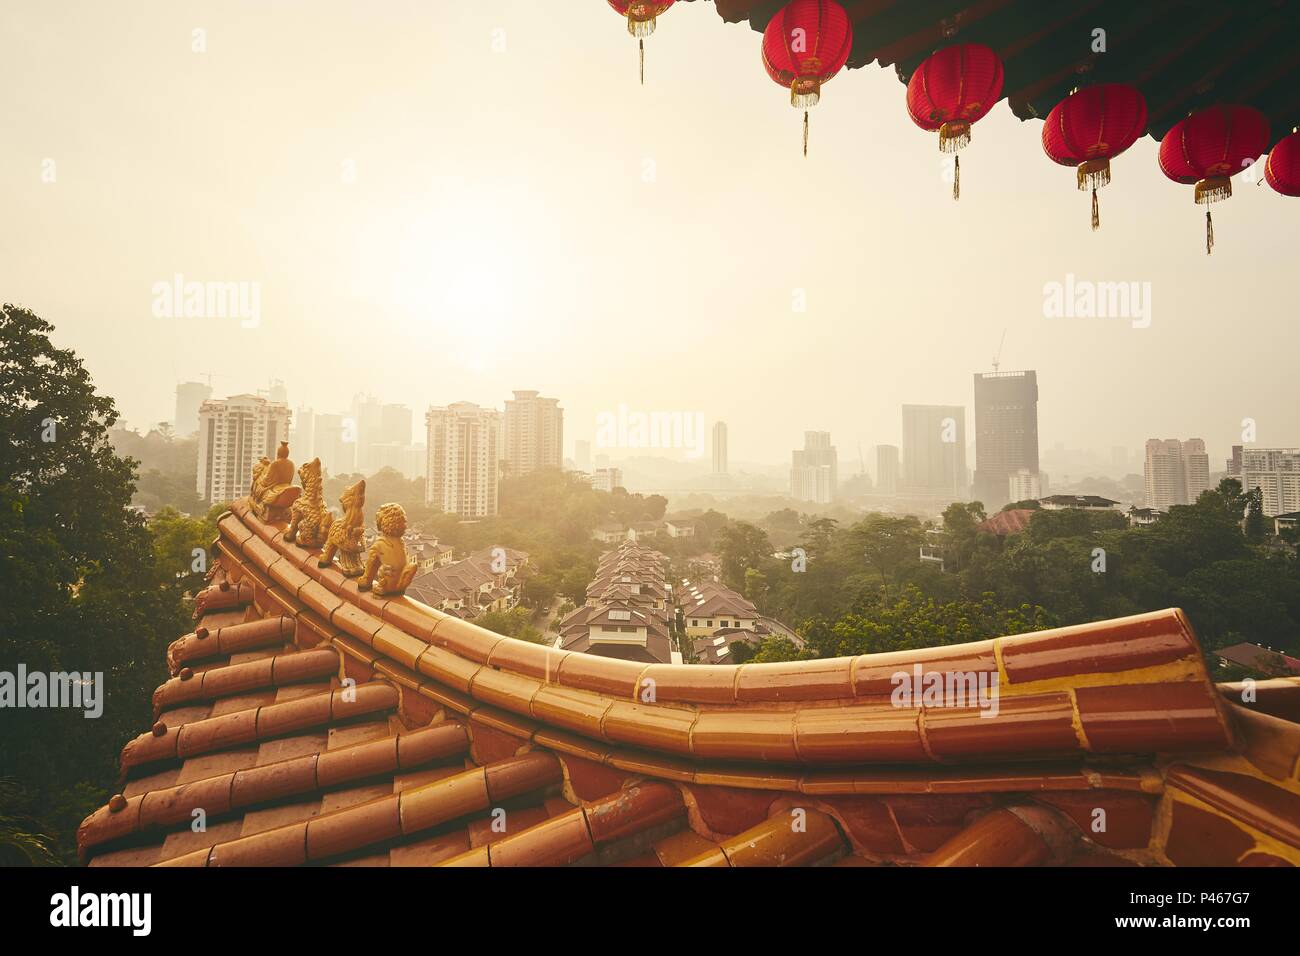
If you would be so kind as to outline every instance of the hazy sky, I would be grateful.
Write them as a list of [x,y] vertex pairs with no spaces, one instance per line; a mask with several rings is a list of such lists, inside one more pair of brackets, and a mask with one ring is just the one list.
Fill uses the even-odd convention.
[[[1300,444],[1296,373],[1300,342],[1295,289],[1300,203],[1237,178],[1234,199],[1214,206],[1217,248],[1204,255],[1204,208],[1159,172],[1149,137],[1114,163],[1114,181],[1101,192],[1102,231],[1090,233],[1087,195],[1041,152],[1039,121],[1019,122],[1004,102],[978,124],[962,160],[962,201],[953,203],[935,138],[909,122],[899,79],[874,65],[837,76],[812,114],[811,156],[800,156],[800,115],[761,67],[759,34],[721,21],[708,1],[677,5],[647,42],[647,86],[638,86],[636,42],[603,0],[129,0],[7,0],[1,7],[0,296],[43,314],[135,426],[172,417],[175,383],[211,373],[218,397],[285,380],[292,404],[341,411],[359,390],[418,409],[464,399],[497,406],[518,387],[563,399],[567,442],[592,437],[601,410],[693,411],[728,422],[732,460],[786,460],[806,429],[830,430],[843,460],[856,461],[856,446],[899,441],[901,403],[972,404],[971,373],[988,369],[1005,328],[1002,369],[1038,369],[1042,447],[1137,447],[1148,437],[1204,437],[1216,468],[1251,416],[1262,444]],[[154,317],[152,287],[180,272],[187,280],[261,283],[261,322]],[[1151,282],[1152,320],[1045,318],[1043,285],[1077,279]]]

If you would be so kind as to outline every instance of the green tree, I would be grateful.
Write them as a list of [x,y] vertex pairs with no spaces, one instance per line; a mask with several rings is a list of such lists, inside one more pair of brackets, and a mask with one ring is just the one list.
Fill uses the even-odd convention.
[[0,590],[11,599],[0,602],[0,661],[26,664],[29,673],[63,671],[92,675],[103,702],[102,717],[89,720],[80,709],[24,709],[7,712],[0,742],[0,775],[17,779],[20,792],[9,799],[38,818],[33,831],[53,835],[52,849],[65,861],[73,859],[72,839],[81,817],[108,794],[120,746],[151,721],[151,692],[165,677],[166,644],[187,629],[188,617],[182,595],[188,581],[161,575],[152,537],[143,517],[128,508],[134,491],[134,462],[117,455],[107,433],[118,417],[112,400],[97,394],[80,359],[50,342],[51,326],[29,310],[7,304],[0,309],[0,475]]
[[1257,487],[1245,495],[1247,500],[1244,527],[1244,534],[1247,541],[1255,544],[1262,543],[1268,534],[1268,528],[1263,511],[1263,499],[1262,490]]
[[722,567],[722,580],[727,586],[739,591],[744,589],[746,571],[751,568],[761,568],[772,554],[772,548],[766,534],[756,526],[745,522],[735,522],[725,527],[717,537],[717,547]]

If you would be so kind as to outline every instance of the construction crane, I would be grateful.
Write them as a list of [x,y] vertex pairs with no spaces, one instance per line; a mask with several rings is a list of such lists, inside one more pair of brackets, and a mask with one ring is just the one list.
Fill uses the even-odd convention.
[[999,371],[1000,365],[1000,358],[1005,340],[1006,328],[1004,327],[999,343],[997,351],[992,361],[992,366],[995,374]]

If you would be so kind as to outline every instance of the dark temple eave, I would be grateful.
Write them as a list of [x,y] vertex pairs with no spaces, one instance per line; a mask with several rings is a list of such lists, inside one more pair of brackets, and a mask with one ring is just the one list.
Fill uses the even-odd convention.
[[[1189,112],[1217,102],[1243,103],[1260,109],[1269,119],[1273,143],[1300,124],[1300,45],[1296,41],[1296,27],[1300,25],[1300,3],[1295,0],[1262,0],[1247,10],[1241,5],[1199,0],[843,0],[854,24],[854,44],[848,63],[850,69],[873,63],[894,68],[903,83],[929,54],[948,41],[980,42],[991,46],[1003,59],[1006,75],[1004,96],[1019,119],[1042,118],[1076,86],[1094,82],[1122,82],[1136,85],[1147,99],[1150,117],[1149,133],[1157,140]],[[714,0],[720,16],[729,23],[748,21],[753,29],[761,32],[785,0]],[[1107,53],[1092,52],[1092,30],[1105,28]]]

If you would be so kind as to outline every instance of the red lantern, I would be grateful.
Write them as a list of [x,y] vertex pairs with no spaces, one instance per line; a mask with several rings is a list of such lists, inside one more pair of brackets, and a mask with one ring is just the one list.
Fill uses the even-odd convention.
[[[907,106],[912,120],[922,129],[939,132],[941,152],[956,152],[970,143],[972,124],[987,114],[1001,96],[1004,76],[1003,65],[995,52],[987,46],[972,43],[949,46],[936,52],[920,64],[908,83]],[[960,197],[959,160],[955,163],[954,200]]]
[[1265,179],[1274,190],[1285,196],[1300,197],[1300,130],[1296,130],[1278,142],[1270,153],[1265,165]]
[[[1195,203],[1206,204],[1231,198],[1231,177],[1254,163],[1266,149],[1269,141],[1269,124],[1264,115],[1254,107],[1235,105],[1217,105],[1199,111],[1182,120],[1169,131],[1161,142],[1159,153],[1160,168],[1168,178],[1185,185],[1195,184]],[[1212,217],[1207,208],[1207,254],[1211,254],[1214,243]]]
[[1100,226],[1097,190],[1111,180],[1110,160],[1127,150],[1145,131],[1147,124],[1147,108],[1143,95],[1134,87],[1122,84],[1102,84],[1074,91],[1051,110],[1042,129],[1042,143],[1047,156],[1058,164],[1076,167],[1078,189],[1092,189],[1092,227],[1095,231]]
[[804,156],[808,146],[808,109],[818,103],[821,86],[835,76],[846,64],[853,42],[852,25],[844,8],[835,0],[793,0],[771,18],[764,32],[762,55],[765,68],[774,81],[791,90],[791,106],[804,109]]
[[644,86],[644,38],[654,33],[657,23],[657,17],[674,4],[675,0],[608,0],[611,7],[621,15],[626,15],[629,34],[639,39],[640,55],[640,74],[641,82]]

